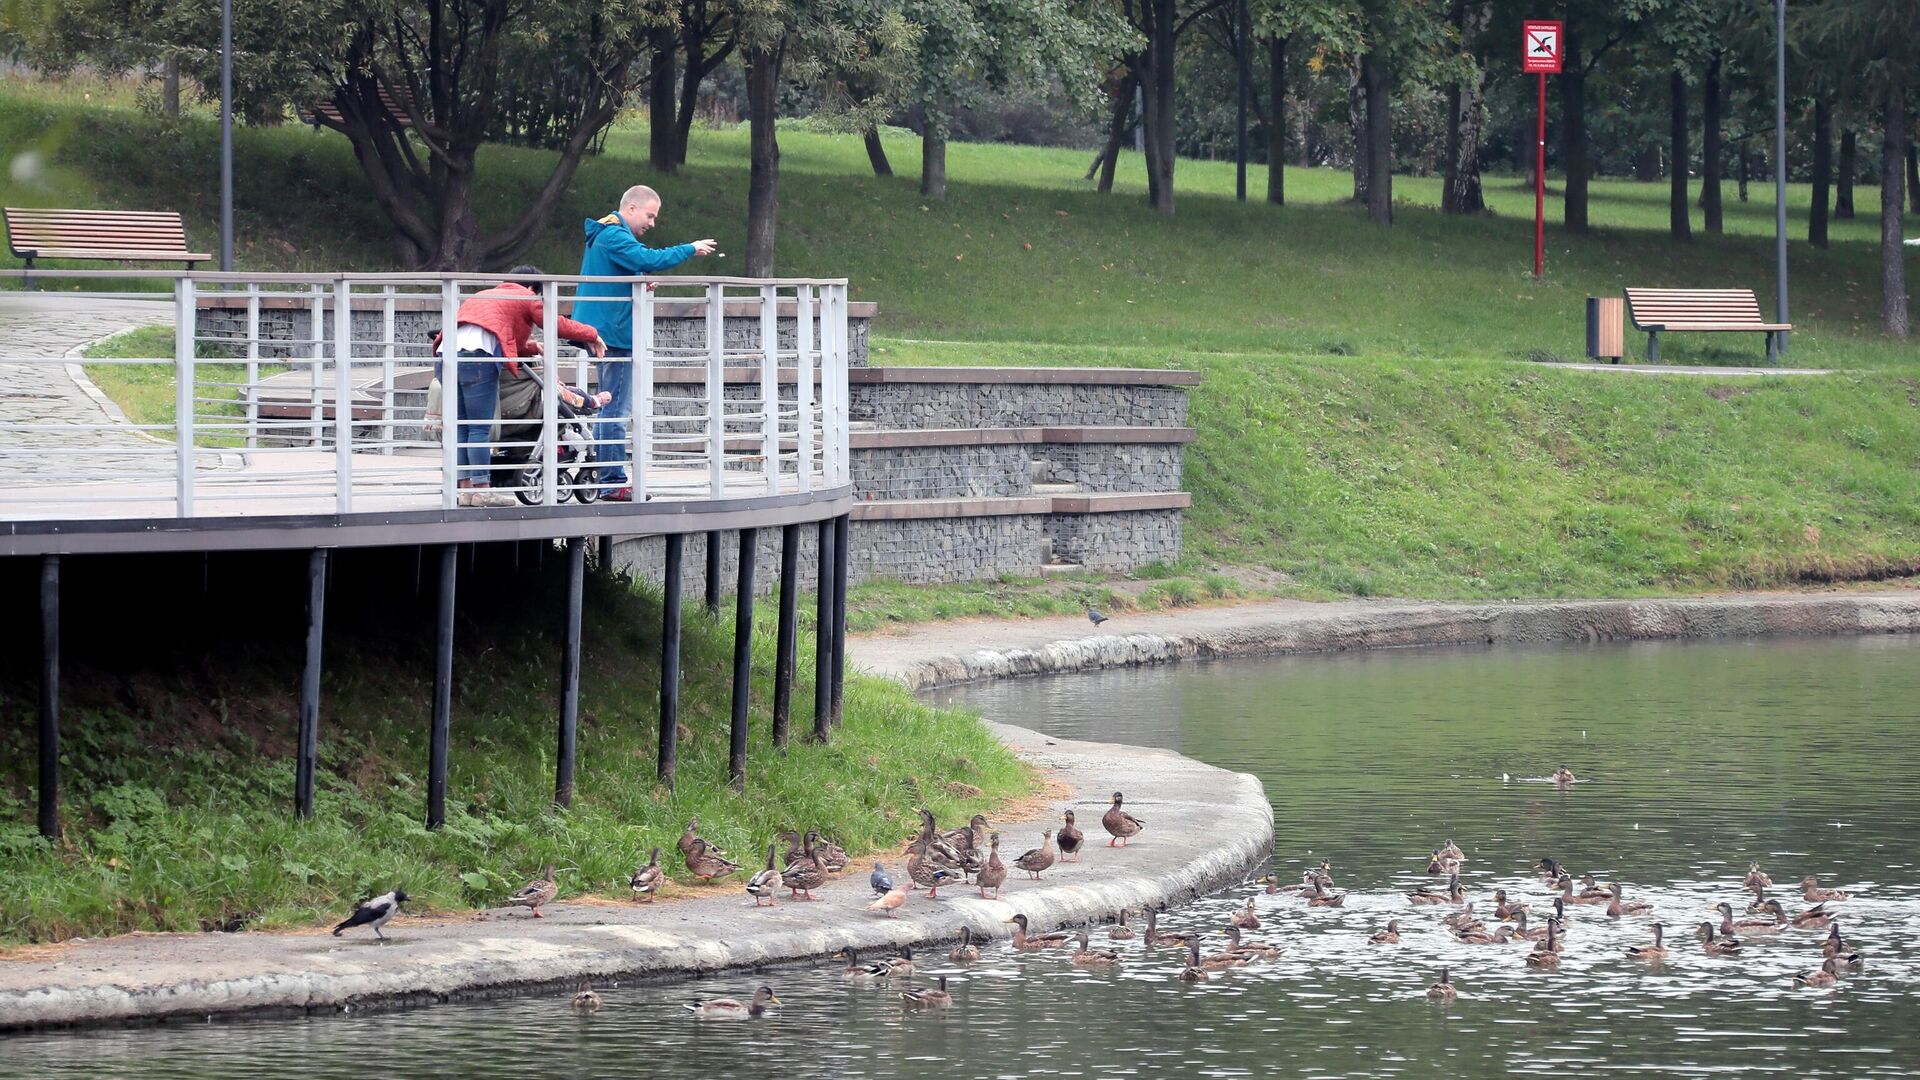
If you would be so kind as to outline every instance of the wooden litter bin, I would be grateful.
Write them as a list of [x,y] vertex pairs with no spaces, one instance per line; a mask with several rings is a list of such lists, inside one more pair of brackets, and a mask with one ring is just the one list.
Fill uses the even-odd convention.
[[1607,359],[1618,364],[1624,354],[1624,301],[1620,298],[1587,297],[1586,302],[1586,352],[1590,359]]

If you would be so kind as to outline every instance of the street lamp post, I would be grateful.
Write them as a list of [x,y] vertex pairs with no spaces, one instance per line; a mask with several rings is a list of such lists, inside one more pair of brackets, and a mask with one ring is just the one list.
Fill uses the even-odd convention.
[[[1776,266],[1777,278],[1776,323],[1788,324],[1787,212],[1786,105],[1785,0],[1775,0],[1776,30],[1776,122],[1775,126]],[[1786,354],[1789,334],[1778,335],[1780,357]]]
[[232,272],[233,222],[232,100],[232,0],[221,0],[221,113],[220,182],[221,188],[219,266],[222,272]]

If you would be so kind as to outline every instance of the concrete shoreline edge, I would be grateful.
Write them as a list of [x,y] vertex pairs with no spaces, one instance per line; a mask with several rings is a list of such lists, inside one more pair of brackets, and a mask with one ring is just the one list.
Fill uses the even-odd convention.
[[995,638],[978,624],[953,624],[951,632],[897,639],[873,637],[852,640],[850,658],[870,674],[892,678],[917,691],[994,679],[1162,664],[1186,660],[1446,645],[1501,645],[1782,636],[1825,636],[1920,632],[1920,591],[1895,592],[1466,604],[1379,601],[1279,602],[1114,618],[1108,624],[1126,632],[1090,632],[1084,619],[1058,618],[998,626],[1000,644],[973,646],[968,642]]
[[[689,899],[652,905],[556,904],[539,923],[518,912],[482,920],[463,914],[425,919],[398,918],[386,928],[394,943],[383,947],[358,931],[342,940],[321,934],[138,934],[60,946],[0,962],[0,1031],[362,1011],[576,988],[584,978],[606,984],[720,974],[827,956],[841,949],[888,950],[902,944],[944,952],[963,926],[984,938],[1005,938],[1016,911],[1042,927],[1104,922],[1123,910],[1169,906],[1244,880],[1270,859],[1273,817],[1260,781],[1165,750],[1054,739],[1026,729],[989,722],[996,736],[1070,792],[1032,822],[996,823],[1009,856],[1034,845],[1068,806],[1077,810],[1090,840],[1081,862],[1056,865],[1040,883],[1009,880],[1002,899],[982,899],[968,887],[932,901],[917,896],[892,920],[860,910],[870,895],[861,867],[821,890],[817,901],[749,912],[738,882]],[[1146,832],[1127,848],[1106,848],[1098,819],[1116,789],[1148,824]]]

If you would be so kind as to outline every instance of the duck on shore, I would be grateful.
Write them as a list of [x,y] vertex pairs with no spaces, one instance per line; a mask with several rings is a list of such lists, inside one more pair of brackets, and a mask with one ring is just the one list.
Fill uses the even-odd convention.
[[1139,834],[1144,828],[1144,821],[1123,810],[1124,796],[1122,792],[1114,791],[1110,808],[1103,814],[1102,821],[1103,826],[1110,834],[1109,847],[1118,846],[1125,847],[1129,839]]
[[524,906],[530,908],[535,918],[543,918],[539,909],[554,900],[558,890],[555,867],[550,863],[543,867],[541,875],[514,892],[505,901],[506,906]]

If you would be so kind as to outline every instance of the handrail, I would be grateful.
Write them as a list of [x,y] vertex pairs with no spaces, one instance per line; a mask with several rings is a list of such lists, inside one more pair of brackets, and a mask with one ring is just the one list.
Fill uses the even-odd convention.
[[[336,273],[187,271],[166,269],[145,270],[37,268],[31,271],[0,268],[0,279],[42,280],[51,278],[149,280],[189,280],[201,283],[243,284],[266,281],[306,284],[329,284],[343,275]],[[453,271],[352,273],[349,277],[358,282],[385,284],[459,282],[551,281],[565,283],[624,283],[635,279],[625,276],[595,276],[544,274],[519,274]],[[649,275],[642,280],[658,285],[693,286],[712,284],[743,286],[849,285],[848,278],[767,278],[685,275]]]

